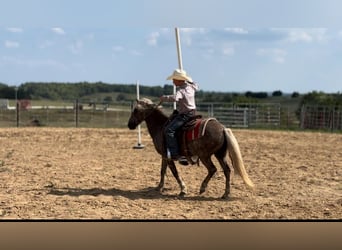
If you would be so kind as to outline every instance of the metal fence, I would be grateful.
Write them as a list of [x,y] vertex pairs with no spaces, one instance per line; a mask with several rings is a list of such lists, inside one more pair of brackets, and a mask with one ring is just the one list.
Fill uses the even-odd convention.
[[280,104],[276,103],[265,103],[261,104],[241,103],[237,104],[231,103],[213,103],[209,104],[198,104],[198,110],[200,113],[204,113],[207,111],[208,116],[215,117],[222,123],[227,127],[238,127],[242,128],[255,127],[280,127],[281,121]]
[[131,102],[122,102],[108,105],[103,103],[84,103],[75,101],[73,102],[65,102],[57,106],[50,105],[42,106],[35,106],[33,105],[28,108],[19,107],[17,108],[11,107],[8,109],[0,109],[0,127],[11,127],[16,126],[20,127],[31,126],[66,127],[96,127],[100,128],[121,127],[127,126],[127,122],[131,111]]
[[325,106],[303,105],[301,109],[301,129],[315,129],[336,130],[342,130],[342,106]]
[[[316,106],[303,106],[297,115],[294,107],[289,107],[275,103],[245,103],[241,104],[227,103],[197,103],[197,112],[204,117],[214,117],[227,127],[244,128],[264,128],[303,129],[321,129],[335,131],[342,130],[342,107]],[[0,109],[0,127],[29,126],[68,127],[95,127],[99,128],[122,127],[126,127],[130,114],[133,102],[99,103],[95,103],[73,101],[69,102],[59,102],[57,106],[50,105],[44,106],[30,105],[16,107],[5,106]],[[163,107],[165,114],[171,114],[173,109],[172,104],[164,103]]]

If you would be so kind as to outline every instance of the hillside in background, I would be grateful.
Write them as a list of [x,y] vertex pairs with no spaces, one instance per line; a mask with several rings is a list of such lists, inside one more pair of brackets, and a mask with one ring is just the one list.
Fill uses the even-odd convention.
[[[78,82],[80,83],[25,83],[17,87],[0,84],[0,110],[3,121],[0,126],[26,125],[36,121],[45,126],[66,126],[70,125],[83,126],[127,126],[121,122],[126,120],[133,102],[136,98],[136,84],[117,84]],[[279,128],[294,129],[300,128],[311,129],[325,129],[330,131],[341,130],[342,120],[342,96],[340,92],[332,94],[314,91],[306,94],[292,93],[283,93],[280,89],[272,92],[256,92],[248,91],[244,93],[236,93],[205,91],[198,91],[196,97],[198,113],[206,116],[215,117],[227,127]],[[173,93],[173,85],[162,86],[140,86],[140,97],[150,98],[153,102],[158,103],[160,95]],[[22,111],[15,114],[16,100],[20,100],[19,105]],[[83,110],[81,116],[77,116],[73,110]],[[171,104],[162,106],[172,112]],[[116,111],[114,116],[106,112],[110,109]]]
[[[53,82],[49,83],[41,82],[29,82],[24,83],[17,87],[0,83],[0,98],[5,99],[55,100],[70,100],[80,99],[85,101],[106,103],[126,101],[133,101],[136,97],[136,84],[112,84],[100,82],[91,83],[87,82],[69,83],[59,83]],[[335,105],[342,105],[342,93],[337,93],[333,94],[314,91],[306,94],[300,94],[296,91],[291,94],[285,94],[280,90],[276,90],[271,93],[265,92],[256,92],[248,91],[244,93],[235,93],[208,91],[199,90],[196,95],[197,101],[202,102],[256,103],[275,102],[289,107],[296,108],[300,105],[304,104]],[[140,96],[147,97],[157,101],[162,94],[173,94],[173,85],[155,86],[146,86],[140,85]]]

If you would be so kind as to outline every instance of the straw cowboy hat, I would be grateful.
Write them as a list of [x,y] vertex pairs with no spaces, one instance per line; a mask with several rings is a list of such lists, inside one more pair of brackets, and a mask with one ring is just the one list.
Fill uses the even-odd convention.
[[168,77],[167,76],[167,80],[174,80],[172,79],[179,80],[184,80],[192,82],[192,78],[189,76],[187,74],[185,70],[177,69],[175,70],[174,70],[173,74]]

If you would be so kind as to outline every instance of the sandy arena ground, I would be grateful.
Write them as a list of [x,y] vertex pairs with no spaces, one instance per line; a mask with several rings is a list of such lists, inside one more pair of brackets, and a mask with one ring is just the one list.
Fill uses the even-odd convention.
[[220,199],[224,191],[224,176],[222,170],[218,165],[218,171],[209,184],[206,193],[199,195],[200,185],[206,174],[205,166],[186,166],[177,165],[179,171],[188,188],[188,194],[184,197],[177,197],[180,190],[172,174],[168,171],[163,195],[151,188],[157,186],[160,176],[160,157],[155,151],[151,139],[146,130],[142,128],[142,142],[146,148],[137,150],[132,148],[137,142],[137,132],[126,129],[27,128],[1,128],[0,133],[0,219],[128,219],[187,219],[342,219],[342,134],[243,130],[233,129],[241,148],[247,171],[256,186],[255,191],[250,191],[238,175],[234,176],[229,200]]

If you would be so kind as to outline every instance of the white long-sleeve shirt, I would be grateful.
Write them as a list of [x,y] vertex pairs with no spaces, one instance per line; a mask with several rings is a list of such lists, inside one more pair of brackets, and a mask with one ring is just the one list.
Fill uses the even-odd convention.
[[181,113],[186,113],[192,110],[196,109],[195,97],[195,93],[199,88],[197,84],[195,83],[191,83],[185,82],[185,84],[177,88],[176,94],[174,95],[163,95],[160,99],[164,102],[177,102],[178,106],[177,110]]

